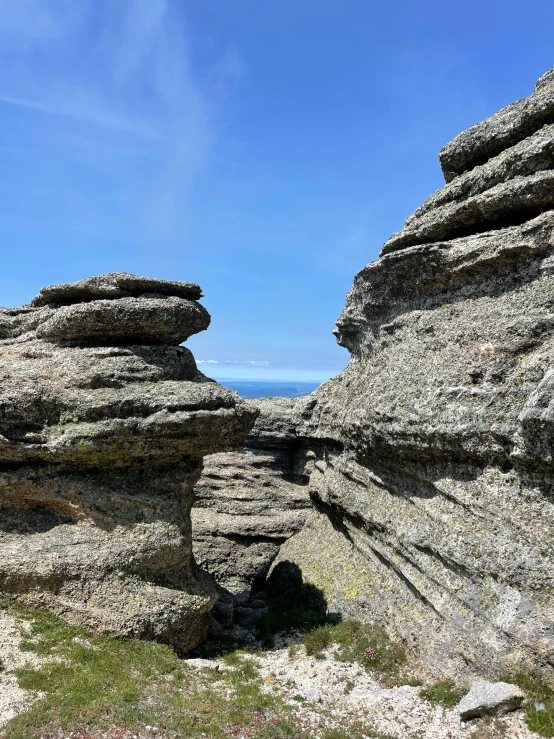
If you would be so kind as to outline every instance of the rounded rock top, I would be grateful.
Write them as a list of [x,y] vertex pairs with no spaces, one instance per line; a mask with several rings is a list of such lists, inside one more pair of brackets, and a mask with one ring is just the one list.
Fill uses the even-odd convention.
[[41,307],[49,305],[69,305],[105,299],[114,299],[130,297],[137,297],[147,294],[155,294],[197,300],[203,296],[200,286],[196,283],[158,279],[138,276],[123,272],[113,272],[87,278],[79,281],[48,286],[42,288],[37,296],[29,304],[34,307]]
[[63,305],[57,308],[51,317],[37,328],[36,333],[37,338],[55,342],[68,341],[83,345],[111,346],[168,344],[177,346],[194,334],[207,329],[210,323],[210,316],[207,310],[198,302],[171,296],[158,296],[147,295],[140,297],[127,297],[114,300],[93,300],[86,303]]
[[542,89],[551,84],[554,83],[554,68],[551,68],[539,78],[535,86],[535,91]]

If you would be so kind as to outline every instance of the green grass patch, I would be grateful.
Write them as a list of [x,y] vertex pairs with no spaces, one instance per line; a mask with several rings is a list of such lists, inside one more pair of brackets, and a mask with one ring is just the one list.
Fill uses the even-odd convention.
[[[21,688],[44,693],[26,712],[13,719],[0,732],[1,739],[36,739],[76,732],[89,736],[111,729],[139,734],[147,726],[157,726],[160,738],[186,737],[190,739],[227,739],[231,736],[251,736],[257,739],[308,739],[310,734],[300,726],[292,710],[279,695],[262,691],[263,684],[254,655],[241,651],[228,652],[223,658],[223,663],[233,669],[191,669],[169,647],[152,642],[89,635],[81,629],[67,625],[48,612],[36,611],[11,604],[6,607],[11,614],[25,619],[31,625],[24,638],[24,648],[40,655],[44,661],[41,667],[21,669],[16,672]],[[389,673],[396,670],[404,661],[404,651],[389,640],[383,629],[354,622],[346,622],[312,629],[305,636],[306,647],[316,654],[332,642],[338,644],[338,657],[346,661],[361,661],[367,668]],[[324,732],[321,739],[360,739],[364,736],[386,739],[358,720],[350,725]],[[294,647],[290,656],[296,657]]]
[[44,691],[44,696],[35,702],[30,709],[7,724],[0,736],[6,739],[33,739],[62,732],[84,730],[88,733],[118,726],[137,733],[146,725],[158,727],[161,736],[181,736],[193,739],[208,736],[214,739],[222,739],[250,731],[260,739],[306,738],[296,725],[290,710],[279,697],[261,692],[262,681],[252,658],[245,654],[230,654],[224,659],[234,670],[193,670],[168,647],[152,642],[104,637],[91,637],[79,629],[67,625],[48,613],[18,608],[10,611],[24,617],[32,624],[24,646],[41,655],[46,662],[38,669],[19,669],[16,674],[22,688]]
[[288,657],[290,661],[293,661],[297,659],[299,655],[299,644],[296,642],[291,642],[288,647]]
[[263,616],[258,626],[257,633],[258,639],[268,646],[272,644],[273,638],[277,633],[304,632],[318,627],[322,625],[330,623],[329,617],[317,609],[312,609],[308,607],[290,607],[289,603],[274,602]]
[[462,692],[457,688],[452,680],[449,679],[437,682],[423,689],[420,693],[420,697],[435,704],[441,705],[448,708],[455,706],[460,700],[462,696]]
[[333,642],[333,626],[327,626],[325,627],[320,627],[308,632],[303,639],[307,655],[319,657],[324,649],[328,648]]
[[554,691],[538,677],[525,673],[518,673],[514,675],[504,676],[499,679],[506,682],[518,685],[525,693],[527,700],[527,705],[525,711],[528,728],[543,737],[554,737]]
[[373,624],[365,624],[355,621],[345,621],[337,624],[323,626],[308,632],[304,637],[304,642],[307,654],[317,656],[325,649],[332,644],[338,644],[338,649],[336,655],[337,659],[346,662],[359,662],[369,671],[374,671],[386,676],[396,676],[406,664],[406,656],[404,648],[391,640],[383,627]]
[[298,567],[291,562],[280,562],[267,580],[268,610],[263,616],[258,626],[258,639],[268,646],[272,645],[274,636],[279,633],[305,632],[335,621],[328,614],[327,604],[322,592],[310,583],[305,583]]

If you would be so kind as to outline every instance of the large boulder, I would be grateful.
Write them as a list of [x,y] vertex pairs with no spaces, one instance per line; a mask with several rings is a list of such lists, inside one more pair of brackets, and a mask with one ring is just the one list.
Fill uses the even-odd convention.
[[500,716],[520,708],[524,701],[524,692],[516,685],[504,682],[495,682],[477,681],[472,683],[470,690],[461,700],[455,709],[463,721],[485,716]]
[[204,455],[240,449],[258,411],[198,371],[190,350],[178,345],[188,336],[209,326],[209,313],[196,301],[202,295],[199,286],[117,273],[44,289],[27,307],[0,311],[0,590],[33,605],[49,608],[68,621],[101,632],[159,639],[185,652],[204,638],[215,595],[211,581],[194,565],[190,516],[194,485],[200,475]]
[[297,412],[297,433],[318,454],[309,486],[316,510],[303,530],[284,544],[277,560],[297,563],[305,578],[321,589],[333,611],[384,624],[413,647],[436,673],[457,671],[492,675],[508,669],[533,668],[552,676],[554,663],[554,209],[552,170],[554,166],[554,74],[553,70],[540,80],[535,93],[457,137],[440,153],[448,185],[430,198],[385,245],[381,258],[365,267],[356,277],[335,331],[339,343],[352,352],[349,367],[303,402]]
[[192,512],[194,553],[197,561],[203,568],[212,574],[220,585],[234,594],[247,593],[262,582],[283,543],[302,528],[311,507],[307,484],[315,454],[300,445],[294,424],[294,409],[298,401],[286,398],[266,398],[249,402],[260,414],[241,451],[214,454],[206,457],[202,475],[195,488],[196,500]]

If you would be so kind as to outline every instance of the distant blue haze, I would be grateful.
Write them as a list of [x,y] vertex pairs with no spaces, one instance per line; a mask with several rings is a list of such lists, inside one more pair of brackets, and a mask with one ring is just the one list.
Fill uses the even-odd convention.
[[318,383],[308,382],[298,382],[294,383],[290,382],[261,380],[257,379],[251,380],[227,380],[223,378],[219,381],[224,386],[236,391],[242,398],[253,399],[267,397],[282,397],[295,398],[308,395],[318,387]]

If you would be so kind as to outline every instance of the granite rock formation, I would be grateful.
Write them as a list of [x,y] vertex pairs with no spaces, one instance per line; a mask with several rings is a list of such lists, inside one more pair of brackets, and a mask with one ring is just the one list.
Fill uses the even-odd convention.
[[193,559],[190,510],[204,455],[241,448],[258,411],[200,373],[189,350],[178,344],[209,325],[210,315],[197,301],[202,296],[198,285],[114,273],[44,289],[28,306],[0,312],[0,590],[31,604],[47,607],[67,620],[101,632],[158,639],[185,651],[204,639],[215,594],[212,582],[197,569]]
[[554,658],[554,73],[553,69],[540,79],[534,93],[459,135],[439,154],[447,185],[427,200],[385,244],[381,257],[357,274],[335,331],[338,342],[352,353],[347,369],[302,402],[297,413],[297,433],[317,454],[309,488],[316,510],[303,530],[284,544],[277,560],[296,562],[307,579],[323,591],[333,611],[384,624],[414,648],[435,673],[461,672],[492,675],[523,666],[553,677]]
[[315,454],[299,445],[294,424],[294,411],[297,400],[285,398],[266,398],[250,402],[261,412],[241,451],[213,454],[205,458],[203,473],[195,489],[196,499],[192,512],[194,554],[199,565],[212,574],[222,587],[234,594],[247,593],[263,580],[283,543],[302,528],[311,505],[307,488],[308,478]]

